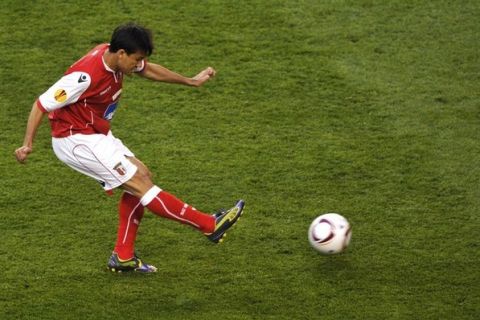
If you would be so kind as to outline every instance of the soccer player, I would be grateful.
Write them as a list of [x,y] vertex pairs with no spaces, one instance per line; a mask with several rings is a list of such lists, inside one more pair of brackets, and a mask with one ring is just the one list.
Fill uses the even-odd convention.
[[158,271],[156,267],[146,263],[135,254],[134,246],[138,227],[143,216],[145,207],[157,215],[189,225],[204,233],[208,239],[215,243],[220,242],[228,229],[235,224],[243,212],[244,200],[238,200],[232,208],[212,215],[201,212],[152,183],[150,170],[110,131],[110,123],[119,104],[124,75],[133,73],[150,80],[199,87],[215,76],[215,69],[208,67],[192,78],[185,77],[157,64],[147,61],[153,50],[151,31],[134,23],[119,26],[114,30],[110,43],[98,45],[70,67],[61,78],[34,102],[28,120],[23,145],[15,151],[16,160],[24,164],[31,151],[36,132],[45,114],[50,120],[53,150],[60,160],[75,170],[99,181],[105,190],[110,193],[116,188],[124,189],[119,206],[119,221],[116,244],[107,265],[110,270],[115,272],[132,271],[149,273]]

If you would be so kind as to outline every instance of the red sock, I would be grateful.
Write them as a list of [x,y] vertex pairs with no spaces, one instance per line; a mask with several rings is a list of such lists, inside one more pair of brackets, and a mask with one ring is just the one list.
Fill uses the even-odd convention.
[[117,253],[120,259],[125,260],[132,258],[134,254],[134,245],[139,225],[144,213],[144,208],[139,199],[131,194],[124,192],[122,195],[119,205],[119,223],[117,236],[117,240],[114,251]]
[[210,233],[214,231],[215,225],[215,218],[211,215],[198,211],[191,206],[183,202],[172,195],[162,190],[156,186],[154,186],[142,197],[141,202],[145,206],[151,211],[160,216],[178,221],[182,223],[190,225],[205,233]]

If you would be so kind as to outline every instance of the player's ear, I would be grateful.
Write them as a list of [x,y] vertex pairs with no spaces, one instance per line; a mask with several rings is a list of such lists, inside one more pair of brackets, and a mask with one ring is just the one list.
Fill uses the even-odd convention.
[[120,49],[115,53],[120,57],[122,57],[128,55],[126,51],[124,49]]

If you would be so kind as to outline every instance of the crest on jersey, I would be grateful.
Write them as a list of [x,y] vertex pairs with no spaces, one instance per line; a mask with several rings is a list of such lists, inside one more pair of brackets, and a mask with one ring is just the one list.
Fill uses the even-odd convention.
[[121,163],[118,163],[114,168],[114,170],[116,170],[118,174],[122,176],[126,174],[126,170]]
[[61,103],[66,101],[67,97],[67,94],[65,90],[63,89],[57,89],[54,94],[54,98],[57,102]]

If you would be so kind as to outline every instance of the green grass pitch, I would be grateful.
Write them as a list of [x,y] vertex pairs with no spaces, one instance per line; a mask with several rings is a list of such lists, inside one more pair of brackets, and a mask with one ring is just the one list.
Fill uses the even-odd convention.
[[[179,1],[28,1],[4,0],[0,8],[0,319],[478,319],[480,312],[480,256],[479,252],[480,208],[480,1],[365,0]],[[140,228],[137,246],[140,256],[160,268],[154,276],[110,274],[104,269],[115,240],[118,195],[107,197],[96,182],[77,173],[60,163],[51,150],[48,123],[44,120],[27,166],[16,164],[12,153],[22,142],[28,113],[34,100],[61,76],[68,66],[98,43],[107,42],[114,27],[132,19],[154,30],[156,50],[150,59],[189,76],[210,65],[218,70],[218,78],[199,89],[150,82],[136,77],[125,79],[122,103],[113,121],[113,131],[154,172],[156,183],[204,212],[231,205],[236,198],[246,199],[246,214],[221,245],[215,247],[193,229],[147,214]],[[309,224],[317,215],[335,211],[347,217],[354,228],[351,246],[341,256],[323,257],[310,248],[306,235]]]

